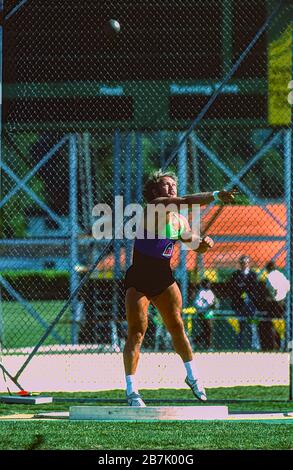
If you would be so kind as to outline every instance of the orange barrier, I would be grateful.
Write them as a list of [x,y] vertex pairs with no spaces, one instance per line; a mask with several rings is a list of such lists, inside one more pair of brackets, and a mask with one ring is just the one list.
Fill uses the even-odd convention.
[[[260,236],[267,237],[286,237],[286,209],[285,204],[269,204],[265,206],[273,215],[268,214],[262,206],[224,206],[218,216],[212,223],[208,231],[208,235],[212,237],[218,236],[241,237],[241,236],[250,237]],[[230,241],[218,243],[208,252],[203,255],[203,263],[206,269],[212,266],[214,268],[235,268],[238,258],[244,254],[250,256],[253,265],[264,267],[267,262],[271,260],[280,249],[285,247],[285,241],[279,241],[271,240],[269,241]],[[98,264],[98,270],[110,270],[114,268],[114,254],[110,254]],[[187,251],[187,268],[190,272],[195,269],[197,262],[197,254],[192,251]],[[214,215],[219,206],[213,206],[202,218],[201,223],[201,227],[205,227]],[[180,244],[178,243],[175,247],[171,263],[173,269],[177,267],[179,262]],[[286,253],[285,249],[277,259],[276,263],[279,268],[284,268],[285,265]],[[120,261],[121,269],[124,270],[126,258],[125,253],[125,249],[121,247],[120,254]]]

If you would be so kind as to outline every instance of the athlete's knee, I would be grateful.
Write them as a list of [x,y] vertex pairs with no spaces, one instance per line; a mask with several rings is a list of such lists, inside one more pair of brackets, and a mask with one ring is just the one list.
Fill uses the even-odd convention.
[[169,322],[168,326],[168,330],[171,335],[183,335],[185,334],[183,321],[182,320],[181,318],[177,318],[170,322]]
[[128,333],[128,337],[127,339],[129,343],[134,346],[140,346],[142,343],[145,335],[145,331],[143,330],[139,331],[129,331]]

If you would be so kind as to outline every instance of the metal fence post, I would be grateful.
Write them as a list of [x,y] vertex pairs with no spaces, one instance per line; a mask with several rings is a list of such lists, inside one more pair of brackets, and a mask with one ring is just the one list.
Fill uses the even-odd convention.
[[[183,195],[187,193],[187,141],[181,147],[178,152],[178,163],[179,195]],[[183,306],[186,307],[188,298],[188,283],[187,260],[187,254],[186,249],[182,249],[185,247],[181,247],[180,256],[180,277],[182,290],[182,294]],[[182,138],[182,134],[179,134],[179,139]]]
[[[290,206],[291,202],[291,185],[292,187],[291,178],[291,131],[287,130],[284,134],[284,160],[285,164],[284,173],[285,198],[286,212],[287,225],[286,246],[286,276],[290,279],[291,246],[290,247],[291,239],[291,210]],[[290,316],[290,295],[287,300],[286,311],[286,342],[287,348],[291,339]]]
[[[121,174],[122,170],[121,165],[122,161],[121,156],[121,134],[119,130],[116,130],[114,136],[114,154],[113,158],[114,162],[113,193],[115,197],[121,195]],[[118,334],[117,323],[119,307],[118,303],[119,301],[118,296],[118,292],[117,287],[114,286],[113,297],[112,315],[111,322],[111,346],[114,351],[119,348],[118,343]],[[119,228],[116,225],[117,214],[115,208],[115,224],[113,236],[114,236],[114,282],[116,283],[121,276],[120,252],[121,246],[121,240],[116,238],[116,230]]]
[[135,176],[136,181],[135,184],[135,199],[137,203],[142,203],[142,190],[143,172],[142,151],[142,136],[140,132],[136,132],[135,135],[135,159],[136,163]]
[[[70,135],[69,140],[69,211],[70,231],[69,229],[70,237],[70,293],[72,294],[76,289],[79,283],[78,273],[76,269],[78,262],[78,193],[77,180],[78,176],[77,155],[77,135]],[[71,334],[71,338],[72,344],[78,344],[78,301],[77,297],[73,297],[71,305],[71,317],[72,321]]]
[[[125,200],[125,206],[131,203],[132,175],[132,163],[131,159],[132,155],[132,134],[128,133],[126,136],[125,151],[125,169],[124,173],[125,179],[124,178],[125,184],[124,188]],[[130,267],[131,262],[132,244],[132,240],[125,239],[126,257],[126,268]]]
[[83,156],[85,165],[85,179],[87,187],[87,196],[88,202],[87,206],[88,208],[88,221],[89,225],[92,225],[92,219],[91,215],[94,204],[93,199],[93,184],[91,162],[90,139],[91,136],[89,132],[85,132],[82,137]]

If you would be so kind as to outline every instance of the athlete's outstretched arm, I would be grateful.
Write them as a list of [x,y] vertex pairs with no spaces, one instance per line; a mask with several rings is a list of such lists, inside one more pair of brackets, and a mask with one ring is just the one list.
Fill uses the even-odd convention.
[[234,201],[235,197],[238,193],[238,189],[233,189],[229,191],[222,190],[224,191],[209,192],[187,195],[180,197],[158,197],[152,200],[149,204],[161,204],[165,206],[172,204],[176,205],[178,207],[184,204],[190,206],[194,204],[202,205],[206,205],[216,200],[218,200],[224,203],[229,203]]

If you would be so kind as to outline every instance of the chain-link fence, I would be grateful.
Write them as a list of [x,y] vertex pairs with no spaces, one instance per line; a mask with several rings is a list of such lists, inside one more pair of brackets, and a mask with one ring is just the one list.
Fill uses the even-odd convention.
[[[183,250],[177,242],[171,263],[182,293],[185,328],[195,351],[286,351],[290,335],[290,310],[289,306],[291,175],[291,108],[287,98],[292,66],[291,3],[272,0],[205,0],[58,1],[31,0],[20,2],[7,0],[4,4],[3,39],[3,95],[2,118],[0,278],[1,290],[0,335],[4,354],[29,354],[37,344],[37,352],[87,353],[123,351],[127,331],[124,306],[124,275],[132,261],[132,241],[124,238],[96,240],[92,235],[92,227],[97,219],[92,212],[96,204],[108,204],[118,219],[117,196],[123,196],[124,207],[131,203],[142,203],[144,175],[163,166],[173,157],[167,168],[178,174],[180,195],[239,187],[235,203],[224,205],[214,202],[201,208],[201,232],[214,238],[215,246],[204,254]],[[142,350],[148,352],[173,351],[172,341],[156,309],[149,306],[149,325]],[[38,342],[61,311],[60,319],[45,339]],[[120,21],[120,33],[109,25],[109,19]],[[94,263],[97,269],[88,273]]]

